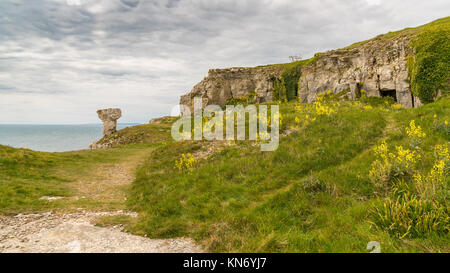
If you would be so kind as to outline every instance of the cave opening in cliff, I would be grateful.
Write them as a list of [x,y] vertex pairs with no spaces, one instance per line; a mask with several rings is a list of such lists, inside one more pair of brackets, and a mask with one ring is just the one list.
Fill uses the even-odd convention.
[[393,98],[395,102],[397,102],[396,91],[397,90],[380,90],[381,97],[391,97]]

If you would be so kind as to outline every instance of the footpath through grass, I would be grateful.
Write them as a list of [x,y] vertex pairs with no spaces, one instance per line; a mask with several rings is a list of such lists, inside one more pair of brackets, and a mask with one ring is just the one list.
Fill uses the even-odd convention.
[[[134,177],[134,171],[137,165],[155,148],[161,143],[147,143],[145,144],[134,144],[124,145],[106,150],[87,150],[59,153],[38,152],[27,149],[18,149],[0,145],[0,214],[31,213],[49,210],[72,210],[80,208],[91,210],[112,210],[125,208],[124,203],[126,192]],[[48,201],[41,197],[65,197],[55,201]]]

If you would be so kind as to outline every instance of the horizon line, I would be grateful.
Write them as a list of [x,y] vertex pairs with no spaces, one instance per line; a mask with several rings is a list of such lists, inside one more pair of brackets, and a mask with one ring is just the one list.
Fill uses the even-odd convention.
[[[102,125],[102,123],[0,123],[0,125]],[[138,125],[145,124],[147,123],[133,122],[120,122],[122,123],[117,123],[117,125]]]

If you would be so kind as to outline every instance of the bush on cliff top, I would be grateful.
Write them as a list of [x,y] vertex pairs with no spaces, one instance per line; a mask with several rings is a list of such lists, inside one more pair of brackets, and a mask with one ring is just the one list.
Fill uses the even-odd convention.
[[450,78],[450,17],[438,24],[432,24],[423,30],[411,41],[411,45],[414,51],[408,58],[409,73],[411,80],[411,89],[414,95],[419,97],[423,103],[429,103],[436,99],[439,90],[448,89]]
[[317,60],[321,53],[317,53],[314,57],[309,59],[297,61],[285,64],[284,63],[284,68],[282,72],[282,76],[281,80],[275,81],[273,90],[273,94],[274,100],[289,101],[297,98],[299,85],[298,83],[301,76],[301,71],[302,67],[310,64]]

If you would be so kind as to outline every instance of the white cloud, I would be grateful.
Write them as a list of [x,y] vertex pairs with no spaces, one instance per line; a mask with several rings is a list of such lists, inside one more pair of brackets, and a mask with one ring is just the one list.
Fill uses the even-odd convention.
[[447,15],[450,5],[448,1],[411,1],[406,5],[404,1],[358,0],[354,1],[318,0],[303,1],[289,0],[186,0],[182,1],[176,0],[82,0],[80,5],[68,5],[66,1],[56,0],[1,0],[0,8],[0,123],[83,123],[98,122],[95,112],[99,107],[120,107],[124,111],[122,122],[146,122],[152,117],[169,114],[173,105],[178,104],[179,96],[187,92],[206,75],[209,68],[237,66],[250,66],[288,61],[287,56],[300,53],[306,58],[316,52],[337,48],[389,31],[422,24]]
[[380,0],[366,0],[366,2],[370,5],[380,5],[382,1]]

